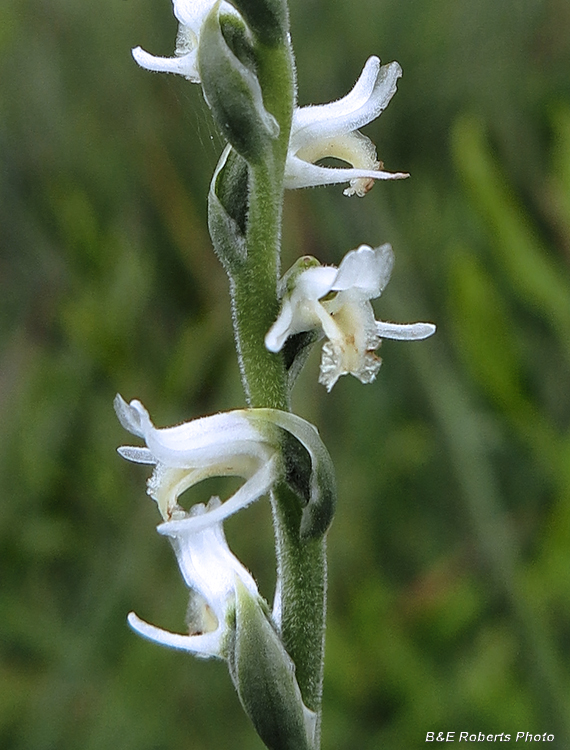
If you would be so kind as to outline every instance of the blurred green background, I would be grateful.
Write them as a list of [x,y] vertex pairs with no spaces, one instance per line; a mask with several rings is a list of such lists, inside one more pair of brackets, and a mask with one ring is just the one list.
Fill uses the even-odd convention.
[[[388,169],[413,174],[406,182],[378,184],[364,200],[344,198],[341,186],[287,194],[283,264],[307,252],[333,264],[358,244],[391,242],[397,255],[393,279],[375,309],[380,319],[437,321],[438,336],[421,343],[383,342],[384,365],[372,386],[343,377],[329,396],[317,382],[318,354],[313,355],[294,392],[296,410],[319,426],[337,467],[341,502],[329,538],[330,582],[323,748],[408,750],[425,746],[426,731],[556,733],[555,748],[570,747],[570,4],[563,0],[291,0],[300,104],[325,102],[347,93],[370,53],[401,62],[405,74],[387,111],[367,129]],[[172,54],[176,27],[169,0],[1,0],[0,25],[0,746],[8,750],[102,750],[261,749],[221,663],[202,662],[145,642],[129,631],[124,618],[131,608],[155,624],[181,630],[187,597],[170,549],[154,530],[159,518],[143,486],[148,471],[120,460],[113,450],[128,439],[111,410],[115,392],[144,401],[159,426],[244,404],[233,349],[226,278],[210,248],[205,215],[208,183],[221,148],[199,89],[180,78],[142,72],[131,59],[130,48],[139,44],[154,54]],[[268,504],[264,500],[227,524],[229,540],[270,598],[274,565]],[[203,500],[218,488],[213,484],[196,488],[192,500]]]

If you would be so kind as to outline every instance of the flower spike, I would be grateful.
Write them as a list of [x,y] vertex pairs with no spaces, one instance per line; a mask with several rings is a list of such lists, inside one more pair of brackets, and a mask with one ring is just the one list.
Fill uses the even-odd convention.
[[[329,104],[296,108],[293,117],[290,141],[285,171],[285,186],[289,189],[349,182],[350,186],[344,190],[345,195],[363,196],[371,189],[375,180],[402,179],[408,177],[407,173],[392,173],[384,171],[381,163],[377,158],[376,148],[371,140],[357,130],[378,117],[387,106],[396,90],[397,80],[403,73],[397,61],[381,66],[379,58],[371,57],[366,63],[360,77],[351,92],[343,98]],[[320,166],[315,162],[327,157],[333,157],[350,164],[352,168],[340,168]]]
[[265,343],[268,351],[279,352],[289,336],[305,331],[320,328],[328,341],[323,345],[319,381],[330,391],[340,376],[350,373],[366,384],[374,380],[382,362],[373,352],[380,346],[382,337],[403,340],[419,340],[431,336],[437,328],[430,323],[399,324],[376,321],[370,300],[380,296],[389,280],[394,260],[391,246],[386,244],[375,249],[364,245],[346,255],[338,268],[319,265],[315,259],[305,258],[284,277],[285,291],[279,316],[265,337]]

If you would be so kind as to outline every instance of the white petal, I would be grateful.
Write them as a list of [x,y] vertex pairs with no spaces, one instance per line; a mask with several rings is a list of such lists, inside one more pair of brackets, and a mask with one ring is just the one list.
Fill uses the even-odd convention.
[[172,73],[181,75],[194,82],[199,82],[200,78],[198,70],[196,66],[197,58],[197,48],[180,57],[164,57],[154,56],[146,52],[141,47],[137,47],[132,50],[132,55],[136,62],[142,67],[151,71]]
[[285,188],[294,189],[324,185],[338,184],[355,180],[389,180],[404,179],[409,177],[409,173],[394,173],[378,170],[368,170],[349,168],[340,168],[319,166],[302,160],[294,156],[288,156],[285,175]]
[[283,301],[279,316],[266,335],[264,341],[266,348],[271,352],[276,353],[280,351],[289,336],[292,335],[292,325],[294,313],[294,308],[289,297],[286,297]]
[[155,429],[145,436],[148,447],[159,460],[170,466],[186,467],[219,464],[241,454],[249,455],[264,459],[273,451],[264,443],[263,436],[251,426],[250,422],[238,412],[224,413],[198,419],[173,427],[159,430]]
[[131,612],[128,616],[128,622],[132,629],[142,636],[161,645],[190,652],[202,657],[221,657],[221,639],[223,632],[220,628],[213,632],[200,635],[184,635],[172,633],[154,626],[140,619],[135,613]]
[[[161,524],[158,528],[159,533],[169,537],[174,549],[179,567],[188,588],[198,593],[211,609],[219,623],[224,623],[228,600],[235,594],[235,580],[236,574],[252,594],[257,594],[257,587],[252,577],[230,550],[227,544],[221,523],[210,517],[214,511],[206,509],[201,503],[182,519]],[[206,525],[199,527],[196,522],[200,519],[204,519]],[[211,498],[217,503],[217,507],[223,507],[218,498]],[[216,507],[211,501],[207,508]]]
[[310,268],[300,274],[295,283],[294,297],[298,299],[302,299],[310,301],[315,301],[327,295],[331,290],[337,275],[337,269],[332,266],[319,266]]
[[151,453],[157,462],[173,467],[189,468],[213,465],[243,454],[264,459],[272,452],[272,447],[268,445],[266,438],[252,426],[244,411],[238,410],[196,419],[173,427],[160,429],[155,428],[145,408],[137,399],[128,404],[118,395],[115,400],[115,409],[122,426],[134,434],[144,438]]
[[436,326],[431,323],[424,323],[400,324],[377,321],[376,326],[377,335],[383,338],[387,338],[397,340],[421,340],[429,337],[434,334],[436,330]]
[[[205,20],[212,9],[216,4],[217,0],[173,0],[174,14],[180,23],[189,27],[198,35]],[[220,11],[226,14],[234,15],[240,17],[236,9],[230,4],[226,2],[221,2]]]
[[162,524],[158,528],[159,533],[172,536],[176,533],[181,533],[186,529],[195,533],[220,523],[233,514],[246,507],[269,491],[278,476],[278,457],[274,456],[261,465],[260,469],[239,488],[236,493],[218,507],[202,515],[193,515],[179,521],[175,520]]
[[384,289],[390,278],[394,262],[394,256],[391,246],[387,243],[374,249],[364,244],[358,248],[346,254],[339,266],[337,276],[331,289],[340,291],[354,289],[362,293],[366,299],[372,299],[378,297]]
[[148,448],[131,446],[120,446],[117,450],[122,457],[133,462],[152,465],[158,463]]
[[321,318],[321,311],[317,301],[328,294],[337,275],[337,269],[329,266],[320,266],[310,268],[300,273],[295,280],[293,290],[284,297],[281,311],[276,321],[265,337],[265,344],[268,350],[274,352],[280,351],[287,339],[292,335],[319,327]]
[[328,104],[298,108],[294,112],[290,145],[293,153],[314,139],[321,139],[356,130],[375,119],[385,109],[396,90],[397,80],[402,74],[401,68],[396,61],[381,67],[378,57],[371,57],[367,62],[359,79],[350,93],[342,99]]
[[199,30],[203,22],[210,11],[215,4],[215,0],[173,0],[173,6],[174,14],[180,23],[189,26],[194,30]]
[[[148,420],[148,414],[142,405],[137,401],[133,401],[129,404],[124,400],[120,394],[117,394],[114,400],[114,408],[120,423],[126,430],[139,437],[144,437],[144,430],[142,420],[145,414]],[[142,407],[142,413],[138,406]]]

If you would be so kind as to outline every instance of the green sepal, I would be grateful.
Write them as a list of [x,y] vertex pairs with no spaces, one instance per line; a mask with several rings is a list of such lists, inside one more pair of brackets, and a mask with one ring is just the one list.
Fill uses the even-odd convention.
[[256,69],[256,54],[252,41],[252,36],[249,29],[244,23],[243,19],[233,14],[224,13],[221,9],[219,16],[220,26],[224,39],[231,51],[236,57],[240,61],[255,75]]
[[295,334],[287,339],[282,350],[282,354],[285,367],[287,371],[289,392],[293,389],[298,376],[302,370],[306,362],[314,344],[320,339],[319,334],[316,330],[312,330]]
[[[331,457],[314,426],[297,415],[279,410],[259,408],[249,411],[249,418],[259,418],[273,423],[284,431],[281,446],[284,456],[285,478],[290,487],[304,500],[299,531],[300,539],[307,541],[320,538],[326,533],[333,519],[337,496],[335,472]],[[291,441],[290,435],[300,443],[306,453],[301,452]],[[310,459],[310,469],[306,457],[307,453]]]
[[[218,1],[207,17],[202,28],[198,56],[198,65],[205,98],[223,135],[239,154],[249,162],[258,163],[266,156],[273,140],[279,135],[279,123],[264,107],[261,87],[249,60],[245,63],[237,57],[225,38],[220,21],[220,5]],[[231,33],[232,45],[236,50],[236,36],[239,31],[239,20],[231,18]],[[243,25],[240,29],[245,41],[247,28]],[[225,16],[224,23],[230,24],[229,17]],[[240,49],[245,50],[245,42]]]
[[253,723],[260,737],[270,750],[314,750],[314,740],[316,725],[316,715],[304,706],[295,674],[294,664],[287,653],[271,619],[265,603],[258,597],[253,596],[240,580],[236,578],[235,628],[227,645],[227,660],[230,673],[243,707]]
[[270,45],[281,43],[286,40],[289,28],[288,10],[285,0],[232,0],[232,4],[237,8],[258,39],[265,44]]
[[247,256],[247,244],[246,240],[248,193],[248,163],[228,145],[221,157],[212,179],[208,199],[208,225],[215,251],[230,277],[243,265]]
[[293,436],[289,431],[281,430],[280,438],[283,463],[285,474],[284,479],[289,487],[302,501],[303,508],[310,502],[311,496],[311,485],[312,465],[311,456],[299,440]]

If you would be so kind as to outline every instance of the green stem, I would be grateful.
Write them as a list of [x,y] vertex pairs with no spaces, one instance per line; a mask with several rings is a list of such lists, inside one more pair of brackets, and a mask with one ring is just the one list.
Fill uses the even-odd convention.
[[257,58],[258,62],[257,73],[264,96],[264,106],[279,121],[280,133],[264,161],[249,166],[249,194],[247,230],[247,259],[241,268],[232,275],[232,290],[233,316],[242,379],[248,402],[252,407],[267,407],[289,410],[287,376],[281,355],[272,354],[265,348],[264,337],[276,318],[279,310],[277,284],[280,273],[280,253],[284,172],[293,110],[295,77],[292,51],[288,45],[271,47],[259,45]]
[[282,357],[271,353],[265,348],[264,337],[276,318],[279,310],[277,294],[277,283],[279,275],[282,191],[275,188],[274,171],[263,164],[250,169],[249,188],[249,204],[247,238],[247,260],[231,280],[233,318],[242,380],[249,405],[253,407],[266,407],[287,410],[289,402],[287,390],[287,376]]
[[[290,410],[286,368],[281,355],[270,354],[265,347],[264,337],[279,313],[277,284],[280,273],[280,252],[283,194],[283,180],[294,100],[294,67],[291,49],[287,47],[263,48],[258,55],[258,75],[263,92],[265,106],[279,122],[281,132],[265,162],[249,166],[249,196],[247,230],[247,260],[232,274],[231,283],[234,325],[243,384],[250,406]],[[325,610],[326,606],[326,549],[324,539],[307,542],[300,539],[301,506],[298,498],[283,484],[271,493],[277,552],[278,578],[281,588],[281,629],[284,645],[295,664],[298,683],[306,706],[317,713],[319,729],[323,674]]]
[[319,747],[320,718],[324,661],[324,643],[326,604],[327,569],[326,556],[326,543],[324,538],[308,542],[301,542],[299,535],[300,509],[298,500],[286,486],[281,485],[272,492],[272,502],[276,539],[278,567],[278,577],[281,587],[281,632],[285,647],[295,664],[297,679],[305,705],[318,715],[317,739],[314,747]]

